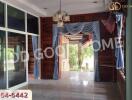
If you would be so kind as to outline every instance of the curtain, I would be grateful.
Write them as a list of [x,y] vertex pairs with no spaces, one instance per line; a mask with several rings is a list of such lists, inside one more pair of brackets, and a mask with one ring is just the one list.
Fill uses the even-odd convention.
[[[57,27],[57,25],[53,25],[53,43],[52,44],[54,51],[55,52],[59,52],[58,51],[56,48],[59,44],[59,37],[62,31],[62,29]],[[55,53],[55,57],[53,58],[55,58],[54,65],[54,70],[53,79],[57,80],[59,77],[59,59],[57,54]]]
[[[123,69],[124,68],[124,51],[123,51],[123,47],[121,46],[119,48],[116,48],[115,55],[116,56],[116,69]],[[123,33],[123,15],[122,14],[118,14],[116,15],[116,22],[117,22],[117,36],[118,38],[121,38]],[[120,44],[121,45],[121,44]]]
[[[53,42],[52,44],[54,45],[52,45],[54,49],[54,52],[59,43],[59,37],[60,33],[65,34],[75,35],[80,33],[81,32],[86,35],[86,34],[91,33],[93,33],[93,40],[99,41],[100,43],[100,31],[99,22],[97,21],[93,21],[95,22],[83,22],[75,23],[65,24],[63,28],[58,28],[57,25],[53,25]],[[94,52],[96,53],[94,55],[96,60],[95,61],[95,81],[99,81],[99,74],[98,59],[98,52]],[[58,79],[58,57],[55,53],[54,71],[53,78],[56,79]],[[95,47],[97,46],[95,45],[94,45]]]
[[35,58],[35,50],[38,49],[38,37],[36,36],[32,36],[32,44],[34,55],[34,78],[37,79],[39,78],[39,60]]
[[[94,51],[94,59],[95,73],[95,81],[98,82],[100,81],[100,75],[99,70],[98,57],[98,51]],[[93,41],[98,41],[100,44],[100,27],[99,22],[94,22],[93,25]],[[98,48],[98,45],[94,44],[93,45],[93,46],[95,49]]]

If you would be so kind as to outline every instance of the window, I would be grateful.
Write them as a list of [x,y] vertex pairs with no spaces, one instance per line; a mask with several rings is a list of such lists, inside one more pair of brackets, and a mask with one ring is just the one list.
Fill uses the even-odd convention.
[[27,14],[27,31],[30,33],[38,34],[38,18],[33,16],[29,14]]
[[4,4],[0,2],[0,27],[4,27],[5,25],[4,12]]
[[5,32],[4,31],[0,31],[0,89],[6,89],[6,66],[5,62],[7,61],[5,61],[6,59],[5,53],[6,54],[5,52],[6,50],[5,47],[6,49],[6,45]]
[[8,6],[8,28],[14,29],[22,31],[25,31],[25,13],[17,9],[10,6]]
[[26,61],[24,61],[24,60],[26,56],[24,55],[26,54],[22,52],[26,50],[26,40],[25,35],[23,35],[15,33],[8,33],[8,48],[7,52],[8,60],[8,71],[9,77],[8,75],[9,83],[9,87],[12,87],[22,83],[26,82]]
[[[26,42],[29,42],[26,40],[26,36],[28,33],[32,33],[36,34],[36,37],[38,37],[38,18],[31,15],[27,14],[27,20],[26,17],[26,12],[20,10],[16,8],[9,5],[4,3],[0,0],[0,39],[0,89],[7,89],[7,87],[11,88],[13,87],[27,82],[27,77],[26,68],[28,63],[28,59],[26,53]],[[27,22],[27,28],[28,32],[26,32],[26,27],[25,22]],[[37,46],[35,45],[37,42],[34,42],[35,47]],[[7,6],[7,13],[5,7]],[[6,20],[7,18],[7,22],[6,24]],[[30,34],[31,36],[34,34]],[[7,28],[6,26],[7,24]],[[37,41],[37,39],[35,40]],[[23,33],[25,34],[22,34]]]

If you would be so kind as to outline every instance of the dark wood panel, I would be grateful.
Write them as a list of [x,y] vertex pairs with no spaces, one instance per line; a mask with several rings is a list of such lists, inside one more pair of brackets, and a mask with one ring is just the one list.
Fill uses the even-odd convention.
[[34,56],[32,44],[32,40],[31,36],[28,36],[28,50],[29,56],[28,69],[29,74],[33,74],[34,66]]
[[[117,78],[116,78],[117,76],[115,75],[117,75],[115,66],[116,66],[115,50],[114,48],[112,49],[111,47],[107,48],[104,49],[104,51],[102,46],[101,49],[99,52],[99,66],[100,80],[103,82],[115,82]],[[101,21],[100,26],[101,35],[100,33],[101,41],[103,38],[103,41],[104,39],[107,44],[110,38],[111,39],[112,37],[113,43],[114,46],[114,39],[116,35],[116,27],[115,30],[113,33],[108,32],[103,23]]]
[[102,82],[115,82],[116,80],[116,74],[117,76],[115,66],[105,65],[101,65],[99,66],[100,74],[100,78]]
[[[44,51],[46,47],[52,47],[52,36],[53,38],[52,31],[52,27],[54,23],[52,20],[52,17],[41,17],[41,47]],[[70,23],[81,22],[88,22],[95,21],[99,21],[103,19],[107,19],[109,15],[109,13],[108,12],[105,12],[101,13],[97,13],[85,14],[75,15],[71,15],[71,19]],[[46,59],[45,57],[43,60],[42,58],[41,65],[41,78],[44,79],[53,78],[54,62],[54,58]],[[49,61],[51,62],[46,62]],[[103,28],[102,29],[103,31]]]

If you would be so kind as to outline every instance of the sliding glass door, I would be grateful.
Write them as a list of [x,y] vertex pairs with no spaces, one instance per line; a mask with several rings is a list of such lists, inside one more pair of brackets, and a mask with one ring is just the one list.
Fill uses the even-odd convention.
[[[0,31],[0,89],[6,89],[8,85],[8,88],[14,87],[15,86],[26,82],[26,62],[27,64],[26,55],[26,35],[25,35],[14,33],[9,32],[8,35],[8,47],[6,50],[6,33],[4,31]],[[7,56],[8,63],[6,62],[6,58]],[[7,76],[7,70],[8,72],[8,79]],[[8,81],[8,84],[7,83]]]
[[[15,89],[19,88],[28,84],[28,56],[26,51],[28,51],[28,35],[39,37],[39,18],[32,15],[24,11],[12,6],[9,4],[0,0],[0,89]],[[37,78],[38,76],[38,66],[36,65],[34,73]],[[33,40],[35,45],[35,49],[36,49],[37,43]],[[36,63],[37,65],[37,60],[33,61],[35,65]]]
[[8,58],[8,74],[9,88],[25,82],[26,82],[26,60],[25,62],[26,56],[26,52],[25,54],[26,48],[26,39],[25,35],[14,33],[9,32],[8,35],[8,48],[7,52]]

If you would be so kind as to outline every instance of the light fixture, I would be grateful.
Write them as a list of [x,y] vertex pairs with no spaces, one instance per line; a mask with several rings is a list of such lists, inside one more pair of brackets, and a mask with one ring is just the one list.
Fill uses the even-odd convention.
[[63,27],[64,26],[64,22],[66,22],[70,21],[70,17],[66,11],[62,11],[61,4],[61,0],[60,1],[60,7],[58,11],[54,14],[53,19],[54,22],[57,22],[57,27]]

